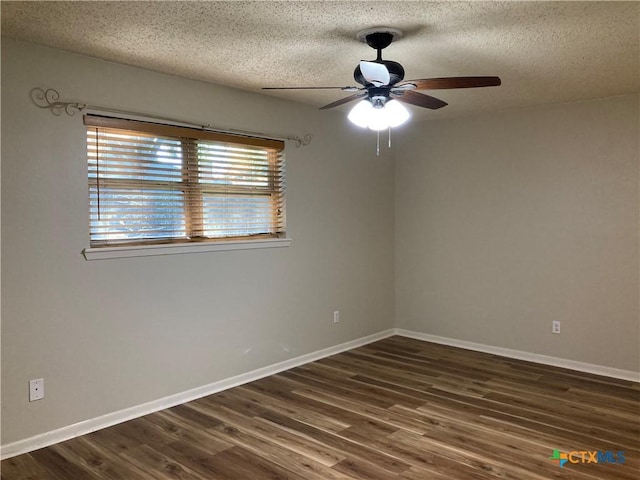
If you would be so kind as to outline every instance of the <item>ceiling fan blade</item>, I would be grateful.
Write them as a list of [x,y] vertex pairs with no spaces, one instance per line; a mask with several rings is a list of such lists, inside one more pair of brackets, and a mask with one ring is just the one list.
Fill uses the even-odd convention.
[[485,77],[449,77],[441,78],[421,79],[405,81],[398,85],[398,87],[408,84],[415,84],[417,90],[448,89],[485,87],[492,86],[497,86],[501,85],[501,78],[494,76],[487,76]]
[[320,108],[320,110],[332,108],[352,101],[366,96],[367,94],[365,91],[364,93],[360,93],[354,94],[336,101],[324,106]]
[[448,105],[446,102],[431,96],[412,91],[405,91],[401,93],[392,93],[390,96],[399,101],[425,108],[433,109],[433,110],[441,108]]
[[336,86],[329,86],[327,87],[263,87],[262,90],[305,90],[328,89],[338,89],[344,91],[357,91],[362,90],[362,88],[353,86],[338,87]]
[[389,71],[385,65],[380,63],[365,61],[360,61],[360,70],[365,80],[369,83],[377,87],[388,85],[390,81],[390,75]]

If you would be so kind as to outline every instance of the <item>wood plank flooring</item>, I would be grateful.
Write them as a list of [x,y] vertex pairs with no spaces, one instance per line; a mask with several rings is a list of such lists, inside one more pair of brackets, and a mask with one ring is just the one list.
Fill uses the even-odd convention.
[[[232,480],[288,479],[295,480],[346,480],[507,479],[638,480],[640,476],[640,384],[597,376],[398,337],[393,337],[309,364],[276,375],[27,454],[1,462],[1,480],[159,479]],[[561,467],[549,458],[557,448],[561,453],[603,451],[600,463],[583,463],[579,453]],[[608,451],[612,461],[624,459],[624,463],[603,463]]]

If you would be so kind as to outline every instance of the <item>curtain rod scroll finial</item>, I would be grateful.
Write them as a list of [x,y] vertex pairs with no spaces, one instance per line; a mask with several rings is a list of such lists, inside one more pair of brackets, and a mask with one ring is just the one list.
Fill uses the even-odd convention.
[[298,148],[302,146],[306,146],[309,145],[312,139],[312,136],[309,132],[302,137],[297,136],[289,138],[292,140],[296,142],[296,147]]
[[63,112],[70,116],[72,116],[86,108],[86,104],[75,102],[69,102],[59,101],[60,96],[59,92],[54,89],[50,88],[46,90],[37,87],[30,90],[30,97],[32,101],[37,107],[50,110],[55,116],[60,116]]

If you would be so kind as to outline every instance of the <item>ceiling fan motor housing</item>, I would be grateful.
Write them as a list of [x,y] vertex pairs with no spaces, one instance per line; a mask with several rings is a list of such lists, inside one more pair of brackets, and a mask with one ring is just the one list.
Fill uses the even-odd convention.
[[[396,29],[385,27],[378,27],[359,32],[357,37],[362,41],[366,42],[369,46],[377,51],[377,57],[373,62],[385,65],[389,73],[390,78],[389,85],[394,85],[404,79],[405,72],[402,66],[396,62],[382,59],[382,50],[389,46],[394,40],[402,36],[402,32]],[[359,64],[354,71],[354,80],[364,86],[369,86],[362,73]]]
[[390,95],[391,89],[389,86],[383,86],[381,87],[370,87],[368,90],[367,98],[374,106],[378,108],[383,106],[390,99]]
[[[390,79],[389,85],[394,85],[404,79],[405,72],[402,66],[398,63],[393,61],[387,60],[371,60],[373,62],[385,65],[388,71],[389,71]],[[354,71],[354,77],[355,81],[364,86],[370,85],[365,79],[362,73],[359,64]]]

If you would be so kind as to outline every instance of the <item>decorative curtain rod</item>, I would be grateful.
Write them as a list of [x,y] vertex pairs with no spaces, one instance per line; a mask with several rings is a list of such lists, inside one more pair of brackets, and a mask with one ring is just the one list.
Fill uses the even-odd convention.
[[267,137],[273,139],[290,140],[296,143],[296,147],[307,146],[312,141],[312,136],[309,132],[302,137],[295,135],[264,134],[264,133],[233,129],[221,129],[213,127],[210,125],[201,125],[196,123],[154,115],[150,115],[138,112],[114,109],[86,104],[77,102],[61,101],[59,92],[51,88],[45,90],[36,86],[30,92],[30,97],[32,101],[37,107],[50,110],[54,115],[59,116],[63,113],[73,117],[76,113],[86,110],[115,114],[126,115],[141,117],[151,120],[163,121],[208,131],[254,137]]

